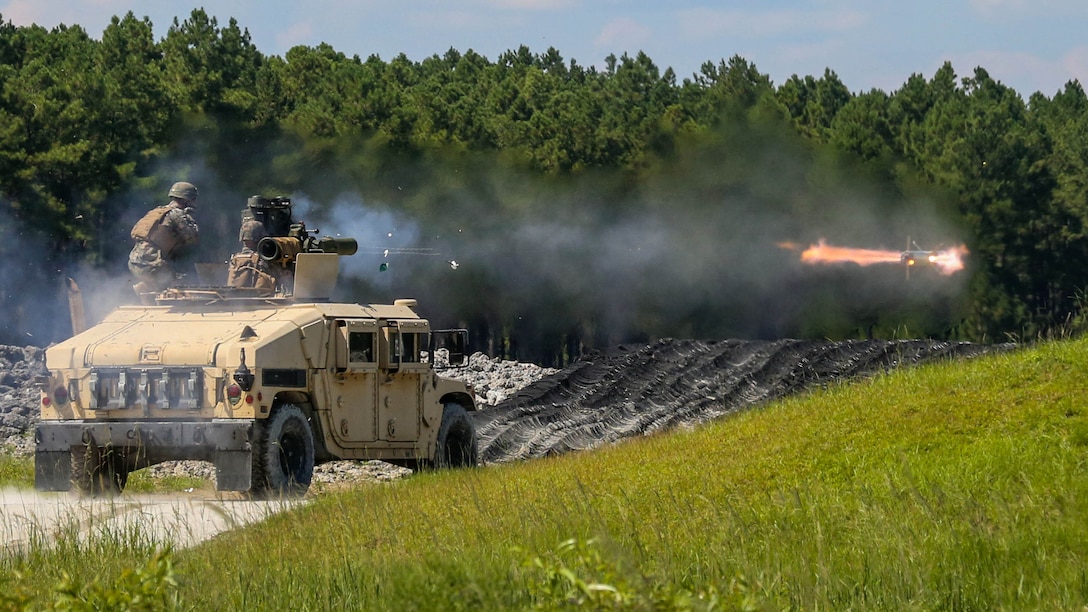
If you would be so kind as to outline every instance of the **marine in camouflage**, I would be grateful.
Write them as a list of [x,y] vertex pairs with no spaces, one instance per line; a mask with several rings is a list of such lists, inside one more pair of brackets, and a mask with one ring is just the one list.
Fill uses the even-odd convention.
[[231,287],[264,289],[271,291],[275,290],[277,283],[275,272],[270,264],[260,258],[256,249],[257,242],[268,234],[262,223],[254,219],[246,219],[240,228],[239,239],[243,245],[243,249],[231,257],[229,264],[227,285]]
[[[171,285],[177,278],[176,261],[199,242],[199,228],[191,212],[196,196],[196,188],[187,183],[177,183],[170,189],[171,202],[151,210],[134,226],[131,234],[135,243],[130,253],[128,265],[133,276],[142,283],[147,291],[160,291]],[[189,196],[193,199],[185,199],[182,195]]]

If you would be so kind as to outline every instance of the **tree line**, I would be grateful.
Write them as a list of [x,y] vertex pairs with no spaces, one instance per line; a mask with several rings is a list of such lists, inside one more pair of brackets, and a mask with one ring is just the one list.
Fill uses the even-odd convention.
[[[262,54],[235,19],[225,25],[197,9],[156,40],[149,19],[116,16],[97,39],[76,25],[45,28],[0,23],[0,255],[10,263],[0,274],[1,343],[46,343],[63,338],[66,307],[58,297],[63,278],[123,273],[131,221],[161,200],[174,180],[193,180],[201,189],[202,238],[211,259],[220,261],[236,246],[237,215],[249,194],[292,195],[323,225],[352,214],[381,220],[411,238],[396,253],[435,252],[442,257],[405,257],[381,275],[367,258],[343,290],[359,302],[416,294],[432,319],[472,327],[477,348],[510,357],[561,365],[591,348],[658,337],[931,336],[980,341],[1040,337],[1080,325],[1088,174],[1088,97],[1076,81],[1050,96],[1037,92],[1025,98],[978,67],[961,78],[948,63],[931,76],[914,74],[896,91],[852,92],[829,67],[821,76],[794,76],[777,85],[742,57],[705,62],[697,74],[681,77],[642,54],[608,57],[600,68],[564,59],[554,47],[538,54],[523,46],[490,60],[468,49],[422,59],[347,56],[327,45],[294,47],[281,57]],[[900,246],[908,235],[933,243],[967,244],[968,269],[952,278],[921,272],[906,280],[898,268],[807,267],[783,241],[806,245],[821,238],[862,247]],[[375,226],[371,244],[394,235]]]

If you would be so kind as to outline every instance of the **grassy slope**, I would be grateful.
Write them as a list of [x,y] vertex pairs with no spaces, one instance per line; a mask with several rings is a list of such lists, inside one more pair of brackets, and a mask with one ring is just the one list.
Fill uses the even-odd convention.
[[[961,363],[935,364],[799,397],[682,433],[638,439],[600,451],[457,473],[424,475],[399,482],[320,496],[312,506],[173,555],[184,601],[199,608],[506,609],[577,602],[701,608],[710,604],[805,608],[976,609],[1076,609],[1088,602],[1088,412],[1085,401],[1088,341],[1072,341]],[[108,574],[148,554],[144,549],[119,551],[115,559],[96,551],[96,568]],[[58,562],[47,555],[30,558],[23,568],[49,576]]]

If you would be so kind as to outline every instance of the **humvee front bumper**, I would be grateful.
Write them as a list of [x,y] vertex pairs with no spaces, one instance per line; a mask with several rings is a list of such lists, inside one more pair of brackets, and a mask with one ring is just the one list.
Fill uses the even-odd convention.
[[161,421],[115,422],[84,421],[40,422],[36,429],[35,488],[41,491],[68,491],[71,485],[72,451],[89,446],[110,450],[127,462],[128,468],[132,469],[171,460],[203,460],[215,463],[217,490],[249,490],[251,477],[251,441],[253,421],[245,419],[218,419],[210,421]]

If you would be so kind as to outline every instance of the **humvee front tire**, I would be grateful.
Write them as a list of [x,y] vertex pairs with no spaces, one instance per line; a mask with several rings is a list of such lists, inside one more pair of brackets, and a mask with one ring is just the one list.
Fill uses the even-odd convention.
[[448,403],[444,405],[442,419],[437,438],[434,466],[439,469],[477,466],[478,444],[475,428],[464,407],[456,403]]
[[257,499],[265,499],[279,497],[298,497],[304,495],[311,484],[315,461],[315,444],[310,423],[303,411],[293,404],[283,404],[274,408],[268,419],[255,422],[252,449],[252,467],[250,496]]
[[79,447],[73,447],[71,451],[71,481],[74,487],[81,495],[95,497],[110,497],[120,494],[127,483],[128,470],[123,459],[110,450],[90,445]]

